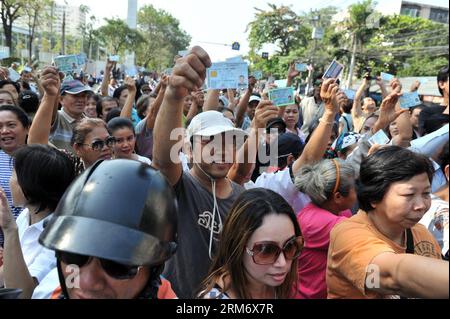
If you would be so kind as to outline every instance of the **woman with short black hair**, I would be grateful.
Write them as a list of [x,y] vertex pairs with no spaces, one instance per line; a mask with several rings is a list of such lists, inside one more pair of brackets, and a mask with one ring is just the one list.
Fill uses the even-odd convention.
[[37,239],[44,228],[44,224],[50,219],[65,191],[75,178],[75,171],[72,161],[67,155],[56,149],[49,146],[37,145],[28,145],[14,153],[14,170],[10,182],[14,205],[25,208],[15,221],[7,203],[4,191],[0,187],[0,225],[3,229],[5,235],[4,258],[4,264],[0,271],[0,279],[6,287],[22,288],[22,298],[30,298],[34,289],[56,265],[54,254],[39,244]]
[[423,225],[418,224],[431,205],[431,185],[433,170],[431,162],[424,156],[396,146],[391,146],[379,150],[364,160],[361,165],[358,189],[358,201],[361,209],[357,215],[338,224],[331,233],[327,265],[328,298],[390,298],[394,297],[437,298],[449,298],[449,279],[448,262],[441,260],[441,250],[437,242]]

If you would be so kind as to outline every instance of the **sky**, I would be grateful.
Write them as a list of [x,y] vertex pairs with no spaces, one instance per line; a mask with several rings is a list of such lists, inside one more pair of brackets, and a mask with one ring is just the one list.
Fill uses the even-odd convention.
[[[214,0],[138,0],[138,7],[150,4],[157,8],[167,11],[180,21],[180,25],[192,38],[191,46],[200,45],[209,53],[213,61],[219,61],[234,56],[247,54],[249,49],[246,30],[247,26],[255,16],[255,8],[268,9],[267,2],[275,4],[291,6],[296,13],[308,12],[312,9],[325,7],[331,4],[343,8],[359,1],[353,0],[314,0],[310,1],[300,0],[226,0],[222,1]],[[126,20],[128,0],[99,0],[95,1],[89,0],[71,0],[67,2],[76,6],[82,4],[89,6],[91,10],[90,15],[94,15],[102,21],[106,17],[118,17]],[[448,0],[412,0],[422,3],[426,3],[445,7],[449,7]],[[230,45],[237,40],[241,45],[241,51],[233,51],[230,47],[222,44]],[[401,0],[378,0],[379,5],[389,5],[393,2]],[[273,46],[268,45],[263,51],[273,51]]]

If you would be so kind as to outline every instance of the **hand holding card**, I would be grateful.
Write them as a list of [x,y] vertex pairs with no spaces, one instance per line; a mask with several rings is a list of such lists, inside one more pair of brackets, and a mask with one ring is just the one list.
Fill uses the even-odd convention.
[[271,100],[275,106],[280,107],[295,104],[295,99],[294,88],[290,87],[285,88],[277,89],[276,89],[269,91],[269,100]]
[[331,79],[329,78],[337,79],[344,68],[344,66],[335,60],[334,59],[326,71],[323,76],[323,79]]

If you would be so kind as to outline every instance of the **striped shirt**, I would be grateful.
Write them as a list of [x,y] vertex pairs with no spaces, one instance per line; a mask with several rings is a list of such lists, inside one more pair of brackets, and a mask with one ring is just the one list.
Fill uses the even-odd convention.
[[[9,183],[13,170],[14,164],[13,166],[13,161],[12,157],[7,154],[2,150],[0,150],[0,186],[6,194],[7,199],[13,215],[16,219],[22,210],[22,208],[13,206],[12,196],[10,187]],[[3,246],[4,240],[3,233],[0,228],[0,246],[4,247]]]
[[62,109],[57,112],[55,120],[51,128],[50,136],[48,141],[59,149],[64,149],[70,152],[73,152],[71,141],[73,133],[73,129],[80,120],[85,117],[84,115],[78,120],[74,119],[69,115]]

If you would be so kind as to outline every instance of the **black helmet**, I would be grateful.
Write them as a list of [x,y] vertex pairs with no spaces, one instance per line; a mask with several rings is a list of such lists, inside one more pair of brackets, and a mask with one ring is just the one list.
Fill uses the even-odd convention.
[[172,188],[161,174],[147,165],[136,161],[124,160],[115,160],[111,161],[100,161],[80,175],[68,189],[61,200],[52,219],[45,228],[39,239],[42,245],[52,250],[72,253],[106,259],[130,266],[154,266],[161,265],[173,255],[176,249],[177,233],[177,202]]

